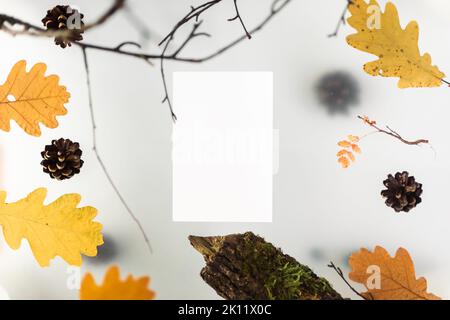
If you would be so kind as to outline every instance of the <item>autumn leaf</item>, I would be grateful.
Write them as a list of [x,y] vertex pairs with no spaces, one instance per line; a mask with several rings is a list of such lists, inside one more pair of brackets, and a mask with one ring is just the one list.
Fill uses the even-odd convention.
[[27,239],[35,258],[41,266],[48,266],[51,259],[58,255],[71,265],[81,266],[82,261],[81,254],[88,256],[97,256],[97,246],[104,244],[101,232],[102,224],[92,221],[98,211],[92,207],[76,208],[82,198],[77,194],[66,194],[47,206],[43,205],[47,192],[46,188],[40,188],[29,194],[26,198],[14,203],[5,204],[6,192],[0,191],[0,225],[2,225],[5,240],[12,249],[18,249],[23,238]]
[[96,284],[92,274],[87,273],[83,279],[80,290],[80,299],[83,300],[153,300],[156,294],[148,288],[149,282],[150,281],[149,277],[143,277],[135,279],[130,275],[123,281],[120,278],[119,268],[116,266],[111,266],[108,270],[103,281],[103,284],[99,285]]
[[361,150],[359,146],[355,144],[353,144],[351,145],[353,152],[354,152],[358,154],[361,154]]
[[349,135],[347,136],[348,140],[349,141],[353,143],[358,143],[360,140],[361,139],[357,136],[353,135]]
[[[349,259],[349,264],[352,270],[349,275],[349,279],[362,284],[366,287],[367,291],[361,294],[367,299],[382,300],[440,300],[440,298],[430,293],[427,293],[427,281],[423,278],[416,279],[413,261],[406,249],[401,248],[397,250],[395,257],[392,258],[384,248],[377,246],[373,253],[366,249],[361,249],[358,253],[353,253]],[[377,275],[379,281],[377,289]]]
[[348,152],[347,150],[341,150],[335,155],[338,157],[346,156]]
[[[398,85],[401,88],[416,87],[436,87],[442,84],[441,79],[446,76],[435,66],[431,65],[431,56],[427,53],[421,56],[418,46],[418,41],[419,31],[418,24],[414,21],[410,22],[404,30],[401,27],[397,10],[394,4],[388,1],[384,14],[376,0],[371,0],[368,4],[363,0],[352,0],[349,5],[351,15],[347,22],[358,32],[347,37],[348,44],[362,51],[376,55],[380,58],[375,61],[367,63],[364,67],[365,72],[373,76],[394,77],[400,78]],[[379,12],[379,19],[377,22],[377,15]]]
[[339,146],[343,148],[347,148],[351,147],[351,143],[347,141],[343,140],[344,141],[340,141],[338,142],[338,146]]
[[353,162],[356,160],[355,157],[352,152],[347,151],[347,157]]
[[350,160],[348,158],[341,156],[343,157],[339,157],[338,161],[344,169],[349,167],[350,165]]
[[60,78],[55,75],[45,76],[47,66],[43,63],[35,64],[27,74],[26,69],[26,61],[23,60],[16,63],[12,69],[5,83],[0,88],[0,129],[6,131],[10,131],[10,119],[15,120],[22,129],[29,134],[35,136],[41,136],[41,131],[39,125],[40,121],[46,126],[50,128],[55,128],[59,125],[55,116],[64,115],[68,112],[63,105],[68,102],[70,96],[65,87],[58,84]]

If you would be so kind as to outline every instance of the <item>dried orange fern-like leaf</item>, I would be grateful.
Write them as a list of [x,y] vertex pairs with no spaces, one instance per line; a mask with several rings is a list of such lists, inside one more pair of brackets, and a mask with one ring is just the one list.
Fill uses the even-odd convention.
[[16,63],[10,72],[6,82],[0,86],[0,129],[6,131],[10,131],[10,119],[15,120],[20,127],[27,133],[34,136],[41,136],[39,122],[50,128],[55,128],[59,125],[55,116],[64,115],[68,112],[64,106],[68,101],[70,96],[65,87],[59,85],[59,77],[55,75],[45,76],[46,69],[46,65],[42,63],[35,64],[29,72],[26,71],[26,61],[23,60]]
[[360,137],[353,135],[348,135],[347,140],[343,140],[338,142],[338,146],[342,148],[336,155],[338,158],[338,163],[340,163],[343,168],[347,168],[350,166],[351,162],[355,162],[356,160],[354,153],[361,153],[361,149],[359,147],[356,143],[360,141]]

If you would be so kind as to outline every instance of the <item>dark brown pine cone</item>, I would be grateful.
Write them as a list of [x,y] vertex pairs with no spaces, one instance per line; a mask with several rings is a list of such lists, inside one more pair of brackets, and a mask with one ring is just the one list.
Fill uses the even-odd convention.
[[358,104],[359,96],[359,85],[355,78],[349,73],[342,71],[338,71],[325,74],[319,81],[316,86],[317,93],[320,103],[327,108],[330,114],[340,113],[347,114],[350,107]]
[[41,154],[44,160],[41,163],[44,172],[49,174],[53,179],[62,180],[69,179],[76,174],[80,173],[80,169],[85,161],[81,160],[82,151],[79,147],[79,143],[75,143],[68,139],[62,138],[58,140],[53,140],[51,145],[45,146],[45,150]]
[[[68,32],[63,36],[55,36],[55,44],[61,46],[62,48],[66,48],[66,46],[71,46],[71,43],[83,40],[83,36],[82,36],[84,25],[82,19],[84,15],[80,13],[75,9],[73,9],[69,6],[58,5],[52,9],[47,11],[47,15],[42,19],[42,22],[47,29],[52,31],[65,30]],[[80,26],[73,25],[69,25],[75,23],[79,21]]]
[[420,197],[422,193],[422,184],[416,182],[414,176],[409,176],[408,172],[405,171],[401,173],[399,172],[395,173],[395,177],[390,174],[388,175],[388,179],[383,181],[384,186],[388,189],[382,191],[381,194],[384,198],[387,198],[385,202],[387,206],[391,207],[397,212],[402,212],[400,211],[408,212],[412,209],[418,204],[422,201]]

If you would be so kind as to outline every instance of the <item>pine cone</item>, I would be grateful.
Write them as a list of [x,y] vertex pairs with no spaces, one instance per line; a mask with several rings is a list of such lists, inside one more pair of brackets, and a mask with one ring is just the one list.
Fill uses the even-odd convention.
[[[58,5],[52,9],[47,11],[47,15],[42,19],[42,22],[47,29],[52,31],[65,30],[68,32],[63,36],[55,36],[55,44],[61,46],[62,48],[66,48],[66,46],[71,46],[71,43],[83,40],[83,36],[82,36],[84,25],[82,19],[84,15],[80,13],[75,9],[73,9],[69,6]],[[75,23],[78,18],[80,22],[80,26],[68,26],[68,24]],[[68,23],[69,17],[70,19]]]
[[388,175],[388,179],[383,181],[383,183],[387,189],[382,191],[381,194],[384,198],[387,198],[385,202],[387,206],[391,207],[397,212],[402,212],[400,211],[408,212],[418,204],[422,201],[420,197],[422,193],[422,184],[416,182],[414,176],[409,176],[408,172],[405,171],[401,173],[399,172],[395,173],[395,177],[390,174]]
[[41,152],[41,154],[44,160],[41,163],[44,172],[49,174],[53,179],[62,180],[69,179],[76,174],[80,173],[80,169],[83,165],[84,161],[80,159],[82,151],[79,147],[79,143],[75,143],[68,139],[62,138],[58,140],[53,140],[51,145],[45,146],[45,151]]
[[358,103],[359,88],[357,83],[351,74],[340,71],[329,73],[324,75],[319,81],[316,88],[318,96],[319,102],[326,107],[331,114],[338,113],[347,113],[350,106]]

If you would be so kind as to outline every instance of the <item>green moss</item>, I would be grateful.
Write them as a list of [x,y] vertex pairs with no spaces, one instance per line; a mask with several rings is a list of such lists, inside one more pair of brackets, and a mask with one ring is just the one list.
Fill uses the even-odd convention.
[[265,287],[268,299],[288,300],[297,299],[315,299],[323,295],[324,292],[332,292],[334,291],[328,281],[322,278],[317,277],[312,270],[296,261],[292,258],[283,254],[271,244],[266,242],[261,238],[257,237],[256,242],[254,234],[244,234],[244,249],[242,258],[247,262],[244,267],[244,274],[248,274],[261,280]]

